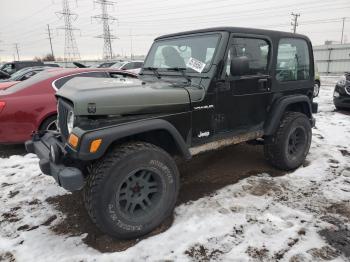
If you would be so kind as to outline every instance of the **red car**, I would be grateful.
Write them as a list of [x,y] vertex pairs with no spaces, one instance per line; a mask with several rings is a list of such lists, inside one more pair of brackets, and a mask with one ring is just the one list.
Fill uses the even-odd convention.
[[10,81],[12,82],[8,82],[0,83],[0,90],[6,89],[14,85],[15,84],[19,83],[21,81]]
[[114,78],[137,78],[137,75],[129,72],[107,68],[99,69],[88,68],[68,69],[57,68],[53,69],[49,69],[34,76],[27,80],[0,89],[0,144],[7,144],[23,143],[30,138],[33,131],[44,130],[53,130],[57,129],[56,123],[57,119],[57,112],[55,94],[56,90],[60,89],[66,82],[75,77],[91,77]]

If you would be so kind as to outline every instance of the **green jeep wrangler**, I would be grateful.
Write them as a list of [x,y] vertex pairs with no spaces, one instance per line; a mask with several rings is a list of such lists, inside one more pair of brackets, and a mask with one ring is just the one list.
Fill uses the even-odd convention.
[[313,103],[314,75],[314,62],[311,42],[306,36],[276,31],[228,27],[222,27],[185,32],[158,37],[154,42],[147,56],[139,79],[128,79],[74,78],[57,92],[59,132],[37,132],[26,144],[27,151],[36,154],[40,159],[40,167],[43,173],[52,176],[59,185],[70,191],[82,190],[87,210],[93,222],[105,233],[121,239],[136,238],[154,230],[173,211],[179,190],[179,173],[174,157],[181,157],[188,160],[194,155],[207,150],[214,150],[224,146],[258,139],[263,141],[266,159],[275,167],[285,170],[293,170],[301,165],[309,151],[312,134],[311,129],[315,123],[312,113],[317,113],[317,104]]

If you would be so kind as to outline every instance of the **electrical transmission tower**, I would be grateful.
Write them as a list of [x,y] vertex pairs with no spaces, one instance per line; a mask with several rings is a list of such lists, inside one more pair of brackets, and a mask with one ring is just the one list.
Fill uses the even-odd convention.
[[291,13],[292,19],[292,20],[291,24],[293,28],[292,29],[293,33],[296,33],[296,29],[298,25],[298,19],[300,16],[300,14]]
[[17,54],[17,60],[20,61],[19,50],[18,43],[14,43],[14,47]]
[[80,57],[80,56],[75,38],[74,34],[74,30],[75,31],[79,29],[72,27],[72,22],[76,20],[78,16],[77,14],[73,13],[70,11],[69,2],[68,0],[62,0],[63,8],[61,12],[57,12],[57,14],[61,16],[59,17],[64,19],[64,27],[57,28],[65,31],[65,39],[64,60],[66,61],[70,61],[78,59],[79,61]]
[[104,40],[103,54],[103,58],[108,60],[114,58],[112,46],[112,41],[113,39],[117,39],[117,37],[111,33],[110,24],[110,23],[115,21],[117,20],[115,17],[108,15],[108,6],[112,6],[116,3],[115,2],[104,0],[95,0],[94,3],[101,5],[101,9],[102,13],[98,15],[92,17],[94,18],[101,21],[103,25],[103,34],[96,37],[99,38],[103,38]]

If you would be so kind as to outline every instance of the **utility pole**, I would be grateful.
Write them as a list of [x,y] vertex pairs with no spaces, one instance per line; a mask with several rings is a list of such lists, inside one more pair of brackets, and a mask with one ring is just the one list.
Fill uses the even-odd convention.
[[133,60],[133,42],[132,33],[132,29],[130,29],[130,59]]
[[300,14],[292,13],[291,12],[292,19],[291,26],[292,24],[292,29],[293,33],[296,33],[296,29],[298,25],[298,19],[300,16]]
[[17,55],[18,62],[20,60],[19,53],[18,43],[15,43],[14,45]]
[[[0,49],[0,53],[1,52],[5,50]],[[1,39],[0,42],[1,43],[2,43]],[[1,63],[1,59],[0,57],[0,61]]]
[[54,59],[54,55],[52,43],[52,39],[51,32],[49,24],[47,24],[48,36],[48,38],[50,42],[51,54]]
[[345,23],[346,17],[343,17],[342,20],[342,27],[341,40],[341,44],[343,44],[344,36]]
[[108,15],[108,6],[112,7],[115,3],[115,2],[104,0],[94,0],[94,3],[101,5],[101,11],[102,11],[100,15],[93,16],[92,18],[94,18],[101,21],[103,25],[103,31],[102,35],[97,36],[97,38],[103,38],[104,40],[103,55],[103,59],[107,59],[108,60],[113,59],[114,56],[112,48],[112,41],[113,39],[117,39],[117,37],[111,33],[110,24],[110,23],[115,21],[118,20],[114,17],[110,15]]
[[80,57],[80,56],[74,34],[74,31],[79,29],[72,27],[72,22],[76,20],[78,17],[78,15],[70,11],[69,2],[68,0],[62,0],[63,9],[59,12],[56,13],[59,15],[61,20],[63,17],[64,23],[64,27],[56,28],[65,31],[65,42],[64,55],[64,59],[67,63],[67,61],[72,61],[78,59],[79,61]]

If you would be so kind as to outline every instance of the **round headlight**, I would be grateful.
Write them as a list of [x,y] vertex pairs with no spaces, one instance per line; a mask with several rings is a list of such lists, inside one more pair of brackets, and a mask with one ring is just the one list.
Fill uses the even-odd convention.
[[67,128],[69,133],[71,133],[74,127],[74,119],[75,117],[73,111],[71,111],[68,113],[67,122]]

